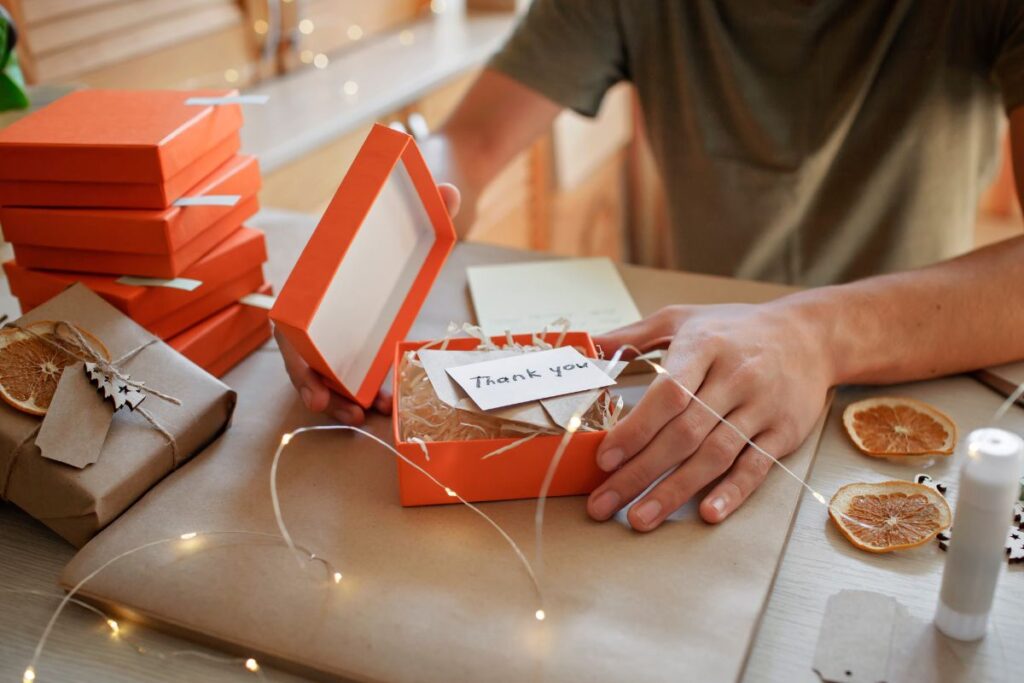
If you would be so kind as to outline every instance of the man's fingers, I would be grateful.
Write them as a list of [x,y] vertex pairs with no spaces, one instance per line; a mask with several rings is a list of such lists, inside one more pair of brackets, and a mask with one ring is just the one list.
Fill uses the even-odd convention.
[[365,421],[365,413],[361,407],[333,393],[330,396],[328,404],[324,412],[329,415],[340,423],[352,426],[361,426]]
[[[604,471],[612,471],[644,449],[665,426],[688,407],[691,400],[689,394],[672,378],[666,375],[658,376],[638,403],[606,436],[597,452],[597,463]],[[710,360],[702,355],[697,355],[686,369],[680,383],[695,392],[705,380]]]
[[391,392],[386,390],[382,390],[375,400],[374,407],[377,411],[385,415],[389,415],[392,413],[393,399]]
[[312,412],[323,412],[328,406],[332,393],[325,384],[317,373],[309,367],[284,336],[275,329],[275,334],[284,362],[286,370],[293,384],[299,392],[302,399],[308,410]]
[[682,321],[685,314],[685,307],[671,307],[662,310],[637,322],[595,337],[594,342],[609,357],[622,346],[634,346],[643,352],[663,346],[668,346]]
[[453,218],[457,215],[461,206],[461,194],[457,187],[449,183],[442,183],[438,185],[438,189],[444,202],[445,202],[449,215]]
[[[639,495],[657,479],[697,452],[716,426],[717,418],[699,405],[691,403],[685,410],[673,418],[648,442],[643,445],[638,453],[625,461],[624,465],[592,493],[588,501],[588,512],[594,519],[605,520],[612,516],[616,511]],[[733,408],[735,399],[730,396],[713,393],[725,385],[715,384],[712,391],[700,396],[702,400],[726,413]]]
[[[361,407],[331,391],[317,372],[310,368],[282,334],[275,330],[275,334],[287,372],[308,410],[317,413],[323,412],[341,423],[353,426],[364,424],[366,417],[365,412]],[[382,392],[376,400],[374,405],[377,410],[385,414],[391,414],[391,397],[389,392]]]
[[[773,460],[748,445],[738,458],[730,471],[703,500],[700,507],[700,514],[705,521],[712,523],[721,522],[742,505],[745,500],[762,484],[774,464]],[[787,454],[786,444],[778,432],[770,430],[754,440],[760,447],[777,458]]]
[[588,513],[594,518],[602,521],[609,518],[619,509],[633,500],[661,476],[689,458],[696,452],[715,427],[716,419],[698,406],[691,405],[689,409],[672,419],[642,451],[630,460],[592,493],[588,501]]
[[[658,484],[650,493],[630,509],[628,519],[633,528],[640,531],[649,531],[658,527],[665,518],[687,502],[699,491],[730,468],[745,444],[745,440],[724,423],[719,423],[703,442],[694,454],[675,471]],[[757,424],[748,413],[741,408],[728,418],[746,434],[757,429]]]

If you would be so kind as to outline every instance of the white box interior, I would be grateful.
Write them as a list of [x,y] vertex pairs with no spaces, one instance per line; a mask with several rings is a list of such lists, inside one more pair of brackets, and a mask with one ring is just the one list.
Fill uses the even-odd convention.
[[404,164],[400,161],[388,179],[355,236],[309,327],[310,337],[344,386],[354,392],[362,383],[429,252],[436,240],[434,228]]

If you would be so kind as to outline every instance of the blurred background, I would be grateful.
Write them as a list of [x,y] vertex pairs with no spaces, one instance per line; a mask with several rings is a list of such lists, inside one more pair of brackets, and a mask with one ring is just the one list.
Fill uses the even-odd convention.
[[[150,88],[236,87],[271,96],[267,106],[247,108],[242,149],[258,156],[264,176],[261,205],[317,214],[326,206],[373,121],[401,122],[417,136],[426,135],[449,114],[489,56],[500,47],[529,0],[0,0],[19,28],[18,55],[36,107],[75,87]],[[646,145],[637,106],[629,86],[619,85],[608,95],[595,121],[564,112],[542,139],[513,161],[483,194],[471,240],[578,256],[604,256],[652,266],[669,266],[668,229],[661,185]],[[1001,169],[979,207],[975,241],[982,245],[1024,231],[1007,154],[1004,150]],[[0,114],[1,126],[20,114]]]

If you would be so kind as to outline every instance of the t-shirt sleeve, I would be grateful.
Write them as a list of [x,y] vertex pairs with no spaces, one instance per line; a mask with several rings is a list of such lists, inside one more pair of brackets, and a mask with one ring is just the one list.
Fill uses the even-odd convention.
[[1024,105],[1024,0],[1004,0],[995,18],[996,38],[992,76],[1001,92],[1005,108],[1009,112]]
[[504,46],[491,60],[488,65],[554,101],[587,116],[595,116],[605,93],[612,85],[626,78],[625,54],[617,4],[611,0],[534,0],[529,10]]

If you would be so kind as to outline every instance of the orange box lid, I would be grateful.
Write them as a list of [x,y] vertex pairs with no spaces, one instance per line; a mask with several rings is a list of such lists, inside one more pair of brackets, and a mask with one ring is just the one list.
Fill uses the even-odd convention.
[[456,240],[456,233],[436,185],[412,137],[381,125],[374,125],[277,298],[270,317],[310,366],[320,373],[333,388],[364,406],[370,406],[390,367],[395,345],[405,337]]
[[163,210],[169,207],[198,183],[236,154],[240,147],[240,137],[237,132],[233,132],[212,146],[194,161],[173,176],[161,182],[104,182],[17,180],[0,180],[0,206],[53,207],[97,207],[102,208]]
[[73,92],[0,130],[0,179],[129,183],[159,183],[175,175],[213,146],[241,127],[242,115],[239,105],[190,105],[185,102],[192,97],[221,97],[238,94],[235,90],[178,91],[168,90],[110,90],[94,89]]
[[25,268],[136,276],[159,278],[173,278],[181,276],[187,269],[239,228],[242,223],[258,211],[258,198],[254,195],[239,202],[227,213],[175,251],[167,254],[146,254],[112,251],[97,251],[71,248],[67,249],[18,244],[13,245],[15,262]]
[[[202,281],[202,285],[191,291],[162,287],[120,284],[116,276],[94,275],[61,271],[31,270],[20,266],[13,261],[7,261],[3,265],[12,294],[20,299],[36,302],[52,297],[71,284],[80,281],[138,322],[146,326],[197,300],[256,269],[267,259],[263,232],[243,226],[186,270],[181,277]],[[203,316],[188,323],[192,324]]]
[[[157,310],[155,318],[136,321],[157,337],[166,340],[179,334],[227,306],[231,305],[261,287],[265,284],[261,266],[256,266],[239,277],[217,287],[200,297],[161,315]],[[24,313],[44,303],[64,289],[59,287],[45,293],[34,292],[29,296],[21,294],[16,295]],[[121,310],[124,302],[119,302],[103,292],[96,293]]]
[[237,154],[208,175],[186,193],[188,197],[210,195],[240,195],[242,199],[237,206],[175,206],[158,210],[74,208],[0,207],[0,220],[6,240],[14,244],[39,247],[146,254],[172,254],[225,216],[230,214],[256,194],[260,187],[259,165],[255,157]]

